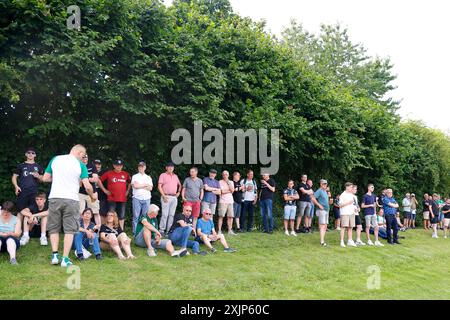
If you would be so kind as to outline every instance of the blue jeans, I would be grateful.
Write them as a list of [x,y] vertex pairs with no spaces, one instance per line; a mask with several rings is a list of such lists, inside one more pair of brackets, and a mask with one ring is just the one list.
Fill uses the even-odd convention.
[[269,232],[273,231],[273,217],[272,208],[273,204],[271,199],[260,200],[260,205],[261,215],[263,223],[264,231]]
[[92,248],[93,246],[93,251],[94,255],[101,254],[98,235],[96,234],[94,235],[94,239],[92,240],[88,238],[87,239],[86,233],[82,232],[79,232],[74,235],[73,247],[77,252],[77,254],[82,254],[82,247],[84,247],[88,251],[91,246],[89,241],[93,241]]
[[385,216],[386,222],[386,226],[387,240],[390,242],[392,238],[391,233],[391,228],[393,231],[393,241],[397,241],[398,239],[398,226],[396,217],[393,215],[388,214],[386,215]]
[[132,226],[133,234],[135,233],[136,225],[137,227],[139,216],[147,214],[150,204],[150,199],[146,200],[141,200],[134,198],[132,198],[133,216],[132,222]]
[[253,201],[245,201],[242,203],[241,220],[240,218],[241,226],[240,224],[241,230],[245,230],[245,222],[248,217],[247,227],[246,230],[250,232],[253,228],[254,208]]
[[183,248],[191,248],[195,254],[199,252],[199,243],[196,241],[189,240],[189,237],[193,229],[189,226],[185,226],[187,227],[179,227],[175,229],[171,234],[170,232],[169,239],[172,241],[173,245],[179,246]]

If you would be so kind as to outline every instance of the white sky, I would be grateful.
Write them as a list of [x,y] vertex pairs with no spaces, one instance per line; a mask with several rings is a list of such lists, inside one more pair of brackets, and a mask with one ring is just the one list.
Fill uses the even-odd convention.
[[[394,99],[402,101],[399,113],[404,118],[423,120],[428,126],[441,129],[450,133],[450,104],[448,96],[450,89],[450,0],[444,0],[280,0],[230,0],[235,12],[256,20],[264,19],[267,23],[267,29],[278,36],[284,26],[288,26],[291,18],[298,20],[309,32],[318,33],[321,23],[332,24],[338,22],[347,27],[352,41],[361,43],[368,49],[368,53],[373,56],[390,57],[394,67],[394,73],[398,76],[394,84],[399,88],[391,93]],[[170,0],[164,0],[170,4]]]

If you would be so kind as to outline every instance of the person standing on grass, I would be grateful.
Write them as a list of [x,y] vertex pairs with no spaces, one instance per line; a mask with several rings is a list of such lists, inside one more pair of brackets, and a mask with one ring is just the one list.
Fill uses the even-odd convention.
[[442,209],[442,213],[444,214],[444,238],[447,238],[447,231],[450,225],[450,198],[447,198],[445,202],[445,204]]
[[410,193],[406,193],[405,197],[402,201],[402,203],[404,214],[404,226],[406,229],[409,228],[410,223],[411,219],[411,197]]
[[[296,202],[299,198],[298,192],[294,189],[294,182],[292,179],[288,181],[287,189],[283,190],[283,198],[285,203],[284,206],[284,226],[286,236],[292,235],[293,236],[297,236],[295,229],[296,204]],[[290,223],[291,233],[289,233],[288,229],[288,225]]]
[[151,199],[151,193],[153,186],[152,178],[146,174],[146,164],[143,160],[138,163],[138,173],[134,175],[131,180],[131,184],[133,189],[132,201],[133,209],[133,214],[132,229],[134,234],[138,221],[139,217],[147,214]]
[[15,210],[15,204],[11,201],[7,201],[2,204],[0,218],[0,252],[8,252],[10,257],[10,265],[17,265],[16,255],[16,251],[20,248],[20,244],[19,239],[21,232],[21,227],[20,220],[16,216],[12,215]]
[[225,170],[222,173],[222,180],[220,180],[220,186],[221,194],[219,202],[218,232],[219,236],[222,232],[222,228],[223,220],[226,215],[227,218],[227,226],[229,235],[236,235],[232,229],[234,214],[233,206],[234,202],[233,196],[234,190],[234,184],[229,178],[229,172]]
[[101,260],[103,259],[100,248],[98,233],[100,227],[97,227],[91,220],[93,216],[93,212],[91,208],[85,208],[81,215],[79,232],[74,236],[73,249],[77,250],[76,251],[77,258],[81,261],[85,260],[83,249],[89,250],[92,245],[93,252],[97,260]]
[[[191,240],[189,240],[191,233],[194,233],[194,237],[197,237],[196,230],[193,229],[192,218],[192,207],[188,205],[183,205],[183,212],[175,215],[174,222],[171,229],[169,233],[169,239],[172,241],[173,245],[180,246],[180,250],[183,251],[190,247],[195,255],[205,255],[208,253],[199,250],[199,242]],[[188,251],[186,255],[190,255]]]
[[[383,200],[383,208],[384,214],[386,221],[386,226],[387,240],[389,244],[401,244],[398,240],[398,233],[399,229],[396,217],[396,213],[399,206],[395,199],[393,197],[393,189],[387,189],[386,194]],[[393,235],[393,240],[392,238]]]
[[348,239],[347,242],[347,246],[356,247],[356,245],[352,238],[352,231],[355,226],[355,203],[353,191],[353,183],[347,182],[345,185],[345,191],[340,195],[340,199],[339,203],[341,220],[340,243],[340,247],[346,247],[344,240],[346,231]]
[[431,200],[429,200],[429,209],[431,226],[433,231],[432,236],[432,238],[438,238],[437,227],[438,229],[439,217],[439,206],[437,200],[438,202],[438,194],[434,193]]
[[196,167],[192,167],[189,172],[190,176],[185,179],[183,183],[183,188],[181,192],[184,207],[185,205],[190,206],[192,210],[193,225],[193,229],[196,230],[196,225],[200,212],[200,207],[204,194],[203,184],[202,180],[198,176],[198,170]]
[[[241,217],[241,230],[243,231],[252,232],[253,228],[254,212],[254,208],[256,204],[258,199],[257,192],[257,186],[255,180],[253,179],[254,175],[253,170],[248,170],[246,178],[241,181],[243,196],[242,208]],[[244,226],[247,219],[247,227]]]
[[[367,189],[367,193],[363,196],[363,200],[361,206],[364,210],[365,223],[366,229],[365,229],[367,237],[367,244],[370,246],[384,246],[379,240],[378,233],[379,229],[377,220],[376,209],[377,204],[376,203],[377,198],[374,193],[374,184],[368,184]],[[370,238],[370,231],[372,227],[374,234],[375,242],[373,243]]]
[[[11,181],[15,189],[15,193],[17,197],[17,201],[16,203],[19,214],[21,211],[29,206],[34,204],[35,198],[38,192],[39,182],[42,182],[43,168],[39,164],[35,162],[36,154],[36,150],[33,147],[27,148],[25,153],[26,161],[18,165],[14,173],[13,173]],[[21,215],[17,217],[21,220]]]
[[[96,184],[95,184],[98,196],[99,206],[99,212],[101,221],[101,225],[105,223],[106,215],[108,211],[108,209],[107,196],[99,186],[99,182],[101,177],[106,171],[102,169],[102,164],[101,160],[95,158],[94,163],[97,173],[99,177]],[[107,188],[107,184],[105,187]]]
[[357,186],[353,185],[352,191],[354,195],[355,215],[356,234],[357,234],[356,238],[356,242],[355,242],[357,246],[363,246],[367,245],[361,240],[361,234],[363,229],[360,214],[360,206],[358,201],[357,192]]
[[202,214],[202,218],[198,220],[197,227],[197,235],[195,239],[198,243],[203,244],[207,246],[211,253],[216,253],[217,250],[213,247],[211,243],[220,240],[220,241],[224,248],[224,252],[229,253],[235,252],[237,250],[230,248],[223,233],[217,234],[214,228],[214,224],[211,219],[212,215],[210,209],[205,209]]
[[62,227],[64,232],[64,242],[63,255],[61,261],[61,267],[67,267],[73,264],[68,257],[72,246],[74,236],[79,230],[79,222],[80,218],[79,205],[79,192],[80,182],[84,186],[92,201],[96,200],[92,186],[88,178],[88,171],[86,165],[80,161],[86,153],[85,147],[78,144],[71,149],[70,154],[56,156],[51,160],[46,169],[43,178],[43,182],[52,182],[49,200],[48,231],[50,235],[50,240],[52,249],[51,264],[56,265],[60,263],[60,259],[58,251],[59,243],[59,234]]
[[165,167],[166,171],[159,176],[158,183],[158,190],[161,195],[161,217],[160,221],[159,230],[162,236],[166,234],[170,231],[172,226],[175,213],[178,203],[178,198],[181,192],[182,187],[180,181],[178,177],[174,172],[174,165],[172,162],[168,162]]
[[93,164],[89,162],[87,153],[82,157],[82,162],[86,165],[88,172],[88,178],[92,186],[93,190],[96,200],[92,202],[89,196],[84,187],[85,186],[80,186],[79,192],[80,210],[80,215],[86,207],[92,209],[96,226],[98,230],[101,225],[101,221],[99,213],[100,209],[99,201],[98,200],[97,185],[99,177],[98,178],[98,173],[96,168]]
[[[309,215],[306,215],[305,217],[305,221],[308,232],[308,233],[312,233],[313,232],[312,225],[313,227],[314,217],[315,208],[314,204],[311,199],[311,196],[310,197],[310,203],[311,203]],[[308,179],[307,181],[308,187],[309,185],[311,192],[312,190],[312,195],[314,194],[313,183],[314,182],[310,179]]]
[[209,169],[209,176],[203,179],[204,191],[204,196],[201,204],[201,208],[202,212],[206,209],[210,209],[213,216],[216,212],[217,200],[217,196],[220,196],[221,192],[220,185],[218,180],[216,180],[217,170],[213,169]]
[[418,202],[416,198],[415,194],[411,194],[411,220],[410,218],[408,229],[410,226],[410,228],[414,229],[416,228],[415,224],[416,218],[417,208]]
[[424,194],[423,207],[423,225],[425,230],[429,230],[430,226],[430,210],[429,212],[431,197],[426,193]]
[[438,225],[441,230],[443,230],[443,221],[444,217],[442,211],[442,207],[443,207],[445,203],[446,202],[442,200],[440,194],[437,194],[438,197],[436,201],[439,207],[439,210]]
[[[119,221],[120,226],[123,231],[124,227],[124,224],[126,212],[126,204],[127,200],[131,187],[131,178],[127,171],[123,171],[124,162],[120,159],[116,159],[113,163],[113,170],[110,170],[103,174],[100,180],[99,185],[102,190],[108,197],[108,211],[113,211],[117,213]],[[107,183],[107,190],[102,183],[106,181]]]
[[236,172],[233,173],[233,181],[234,189],[233,196],[234,204],[233,202],[234,219],[236,224],[236,228],[237,232],[242,232],[241,228],[240,227],[240,219],[242,208],[243,195],[242,191],[243,189],[243,185],[241,185],[240,178],[240,173],[236,171]]
[[300,197],[297,206],[297,217],[296,228],[298,233],[300,228],[302,217],[305,216],[304,225],[307,229],[308,224],[307,217],[310,213],[311,209],[311,205],[310,196],[313,193],[310,187],[307,183],[307,174],[302,174],[300,184],[298,188],[298,193]]
[[24,231],[21,239],[20,240],[20,245],[23,246],[27,244],[31,238],[35,238],[40,237],[40,244],[47,247],[48,243],[46,235],[48,216],[48,204],[46,200],[47,196],[43,191],[37,194],[35,199],[35,203],[26,208],[21,211],[21,215],[23,216],[23,229]]
[[273,208],[273,196],[276,190],[276,184],[273,178],[271,178],[269,174],[263,173],[262,175],[260,193],[259,200],[260,198],[260,206],[262,221],[263,223],[264,233],[272,234],[274,229]]
[[157,217],[159,208],[156,204],[151,204],[148,209],[148,212],[144,214],[139,217],[134,236],[135,244],[140,247],[147,248],[147,255],[150,257],[154,257],[157,255],[155,249],[161,249],[165,250],[173,257],[181,257],[186,256],[187,250],[175,250],[170,239],[163,239],[158,229],[158,224]]
[[[102,225],[99,232],[100,234],[100,245],[102,249],[106,250],[110,249],[114,251],[120,260],[131,259],[137,258],[132,254],[131,247],[131,240],[126,234],[121,227],[119,221],[117,213],[114,211],[108,211],[105,224]],[[122,252],[121,248],[123,248],[127,256],[125,257]]]
[[341,195],[337,194],[336,195],[333,202],[333,210],[335,221],[335,230],[340,231],[341,229],[340,224],[341,220],[340,215],[340,209],[339,205],[340,201],[340,196]]
[[314,194],[310,196],[313,203],[316,207],[316,215],[318,216],[319,224],[320,239],[320,243],[322,247],[326,247],[328,245],[325,241],[325,237],[329,221],[329,212],[330,206],[329,208],[330,203],[329,192],[327,191],[328,187],[328,182],[324,179],[320,179],[320,188],[316,190]]

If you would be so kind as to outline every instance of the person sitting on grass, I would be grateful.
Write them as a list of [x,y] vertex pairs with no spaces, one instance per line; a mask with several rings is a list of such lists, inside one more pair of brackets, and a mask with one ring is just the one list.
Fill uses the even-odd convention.
[[17,217],[12,214],[15,207],[13,201],[7,201],[2,204],[0,218],[0,252],[8,252],[10,257],[10,265],[17,265],[16,255],[16,251],[20,248],[20,244],[19,239],[21,232],[21,226],[20,221]]
[[397,223],[399,227],[399,230],[403,232],[407,231],[406,230],[406,229],[405,225],[401,223],[400,214],[397,210],[396,216],[397,222]]
[[20,240],[20,245],[23,246],[27,244],[31,238],[36,238],[40,237],[40,243],[43,247],[48,245],[46,234],[47,223],[49,211],[48,210],[48,204],[46,200],[46,194],[43,192],[39,192],[35,198],[35,202],[31,205],[21,211],[22,216],[24,217],[23,222],[23,234]]
[[213,247],[211,243],[220,240],[224,248],[224,252],[229,253],[235,252],[236,250],[229,247],[226,241],[225,237],[223,233],[217,234],[214,228],[214,224],[211,219],[212,213],[210,209],[205,209],[202,214],[202,218],[198,220],[197,225],[197,236],[194,240],[200,243],[204,243],[210,250],[211,253],[215,253],[217,250]]
[[160,239],[162,238],[161,234],[158,230],[158,225],[157,216],[159,211],[159,207],[155,204],[151,204],[146,214],[139,217],[136,227],[134,238],[136,245],[140,247],[147,248],[147,255],[150,257],[154,257],[157,255],[154,248],[166,250],[172,257],[180,257],[186,256],[187,250],[175,250],[172,244],[172,241],[168,239]]
[[[136,258],[132,253],[130,245],[131,244],[131,240],[121,228],[119,224],[119,220],[116,211],[108,211],[105,224],[102,225],[100,229],[100,238],[101,242],[100,244],[101,248],[105,250],[112,249],[117,255],[120,260],[130,259],[134,259]],[[124,256],[120,248],[123,248],[127,256],[127,257]]]
[[[378,231],[378,236],[383,239],[387,239],[386,226],[384,216],[383,217],[384,213],[381,209],[377,214],[376,219],[377,217]],[[374,234],[374,229],[371,225],[370,229],[370,233],[373,234]],[[385,245],[380,245],[383,246]]]
[[101,252],[97,230],[97,226],[91,221],[94,214],[92,208],[85,208],[81,215],[79,232],[74,236],[73,249],[75,249],[77,258],[81,261],[86,260],[83,251],[85,250],[89,250],[92,245],[93,252],[97,260],[102,260],[103,258]]
[[[196,232],[192,226],[192,217],[191,219],[192,207],[189,205],[183,205],[183,212],[175,215],[174,222],[169,233],[169,239],[172,241],[173,245],[179,246],[182,248],[179,250],[186,250],[187,248],[191,248],[194,254],[206,255],[206,251],[199,251],[199,242],[188,239],[193,232],[196,237]],[[189,255],[189,252],[186,254]]]

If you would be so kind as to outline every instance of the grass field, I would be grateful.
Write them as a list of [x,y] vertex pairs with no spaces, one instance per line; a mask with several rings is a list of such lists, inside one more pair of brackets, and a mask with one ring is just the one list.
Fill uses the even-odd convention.
[[[155,258],[147,258],[145,249],[132,247],[138,259],[131,261],[118,261],[111,252],[105,253],[105,259],[100,262],[91,259],[77,264],[81,269],[81,289],[71,291],[65,286],[69,276],[63,268],[49,264],[50,248],[40,248],[38,239],[34,239],[18,253],[19,266],[10,266],[6,254],[0,255],[0,299],[206,299],[426,299],[450,299],[450,278],[448,274],[450,259],[450,239],[431,239],[430,233],[420,230],[409,230],[403,234],[402,245],[382,247],[342,248],[338,246],[338,234],[335,230],[327,233],[329,247],[323,248],[318,245],[318,233],[300,235],[296,238],[279,232],[269,235],[256,232],[242,234],[228,238],[231,245],[240,251],[230,254],[224,253],[220,250],[214,255],[172,258],[160,250]],[[375,265],[381,269],[381,288],[377,290],[367,290],[368,268]]]

